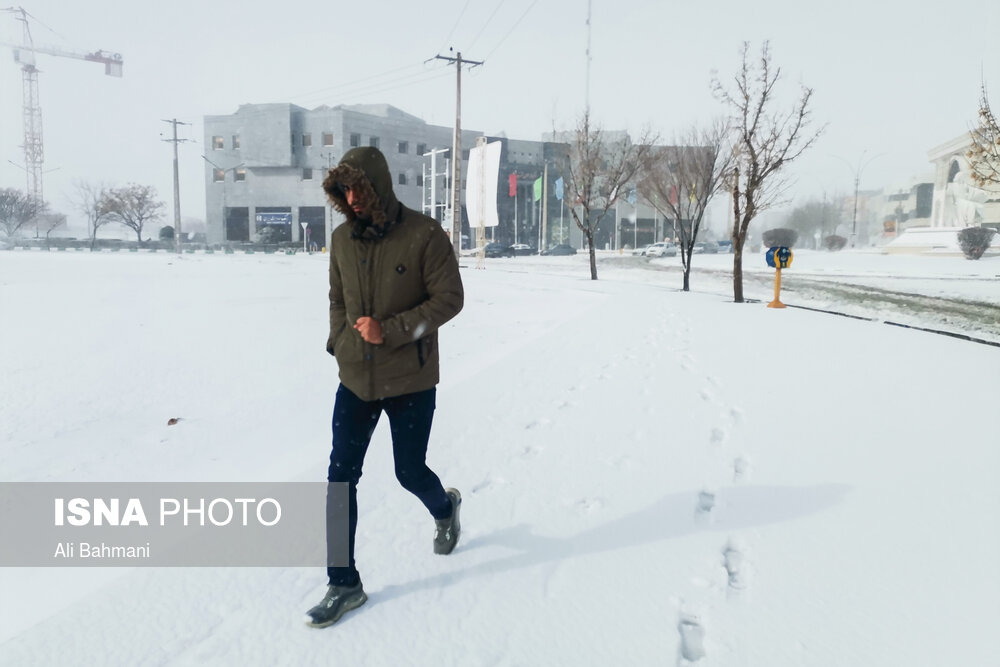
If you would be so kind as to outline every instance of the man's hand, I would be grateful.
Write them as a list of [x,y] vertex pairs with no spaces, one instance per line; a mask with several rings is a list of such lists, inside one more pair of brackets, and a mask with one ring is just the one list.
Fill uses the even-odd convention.
[[365,342],[378,345],[383,343],[382,329],[380,323],[376,320],[370,317],[359,317],[354,325],[354,327],[360,334]]

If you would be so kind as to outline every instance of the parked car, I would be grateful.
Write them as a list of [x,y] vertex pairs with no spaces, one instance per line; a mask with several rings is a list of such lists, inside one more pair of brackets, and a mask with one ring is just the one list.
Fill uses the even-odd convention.
[[717,254],[719,251],[719,245],[715,242],[699,242],[694,245],[693,250],[694,254]]
[[733,244],[731,240],[718,241],[718,246],[719,252],[726,253],[733,253],[734,251]]
[[633,256],[639,255],[637,256],[646,256],[647,251],[651,244],[648,244],[641,247],[636,248],[631,251]]
[[645,255],[648,257],[672,257],[677,255],[677,247],[671,243],[661,242],[659,243],[655,243],[646,248]]
[[509,248],[512,252],[512,256],[520,256],[537,254],[537,249],[522,243],[514,244]]
[[577,250],[568,244],[559,244],[541,252],[541,255],[552,256],[569,255],[573,255],[577,254]]
[[484,249],[484,254],[487,258],[510,257],[514,257],[514,250],[509,246],[505,246],[499,243],[492,242],[486,245]]

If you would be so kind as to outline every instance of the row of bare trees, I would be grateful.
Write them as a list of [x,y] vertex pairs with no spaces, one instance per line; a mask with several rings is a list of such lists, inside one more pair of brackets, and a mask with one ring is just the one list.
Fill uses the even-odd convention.
[[86,218],[92,247],[95,242],[98,230],[103,226],[110,223],[122,224],[135,232],[139,243],[143,242],[142,234],[147,225],[160,219],[165,204],[157,198],[156,190],[152,186],[132,184],[117,188],[98,183],[81,182],[76,184],[76,196],[75,201],[77,208]]
[[565,169],[567,195],[574,222],[586,237],[590,256],[591,279],[597,280],[594,234],[610,209],[633,188],[664,217],[685,222],[679,226],[684,291],[689,290],[691,261],[702,220],[712,198],[723,189],[731,193],[733,205],[732,239],[734,251],[733,284],[735,302],[743,302],[742,255],[751,222],[764,210],[778,202],[784,184],[778,173],[814,143],[823,129],[810,130],[812,89],[802,86],[795,103],[786,110],[778,110],[775,88],[782,71],[773,64],[769,44],[764,42],[757,57],[752,56],[749,42],[743,45],[741,67],[730,82],[713,77],[712,86],[716,96],[728,110],[728,116],[694,127],[674,139],[672,146],[659,146],[660,137],[647,129],[633,142],[627,134],[607,135],[586,111],[572,134]]
[[[164,203],[157,198],[156,191],[152,186],[129,184],[122,187],[114,187],[86,182],[76,183],[75,207],[85,216],[92,248],[95,244],[98,230],[109,222],[121,224],[135,231],[139,243],[143,242],[142,234],[147,225],[161,218]],[[65,223],[65,215],[48,212],[48,204],[20,190],[7,188],[0,190],[0,229],[9,239],[29,224],[33,224],[48,237],[49,232]]]

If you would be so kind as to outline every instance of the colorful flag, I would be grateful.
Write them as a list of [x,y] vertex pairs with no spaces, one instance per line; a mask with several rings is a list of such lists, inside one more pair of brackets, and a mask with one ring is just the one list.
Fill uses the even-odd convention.
[[516,172],[512,172],[509,176],[509,197],[516,197],[517,185],[517,176]]
[[539,201],[542,197],[542,185],[543,179],[540,177],[534,181],[534,201]]
[[557,199],[561,201],[563,199],[564,191],[564,182],[562,177],[555,180],[555,195]]

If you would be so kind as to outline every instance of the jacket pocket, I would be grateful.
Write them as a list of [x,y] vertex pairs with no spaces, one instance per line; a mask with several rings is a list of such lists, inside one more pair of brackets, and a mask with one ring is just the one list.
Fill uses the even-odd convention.
[[361,344],[362,342],[359,335],[355,335],[354,329],[349,329],[345,326],[334,342],[334,355],[340,363],[359,362],[362,360]]
[[421,338],[416,341],[417,353],[419,367],[423,368],[426,362],[424,344],[424,339]]

